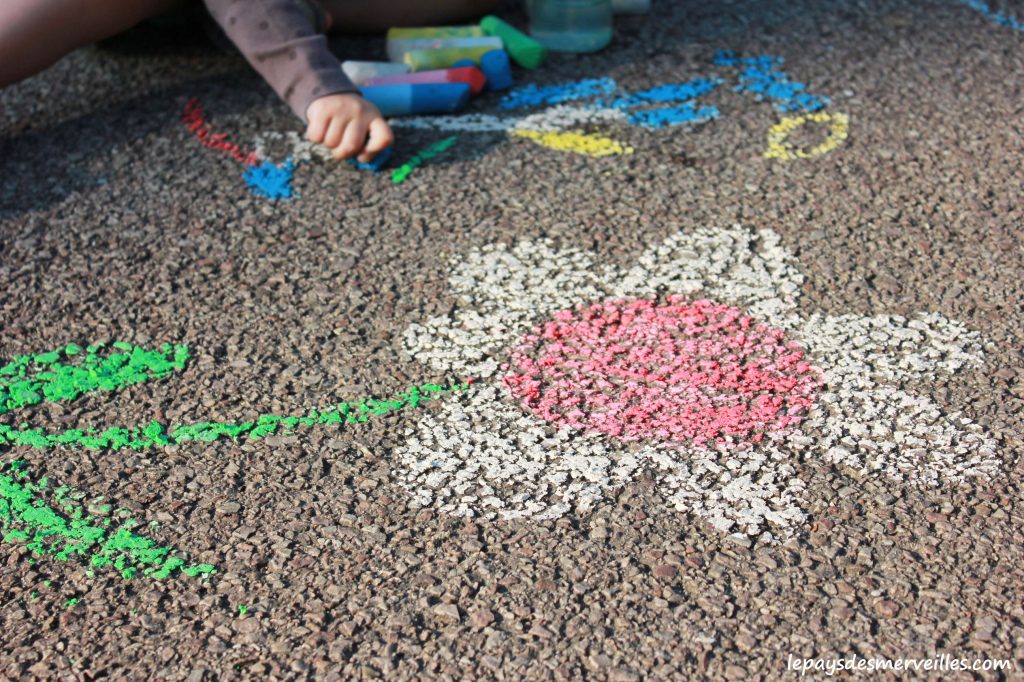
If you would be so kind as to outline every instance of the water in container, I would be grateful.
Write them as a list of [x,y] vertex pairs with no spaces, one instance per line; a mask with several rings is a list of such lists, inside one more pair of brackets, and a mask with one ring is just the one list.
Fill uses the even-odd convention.
[[608,45],[612,36],[612,0],[529,0],[528,7],[530,18],[530,34],[539,42],[548,48],[555,51],[580,53],[597,51]]

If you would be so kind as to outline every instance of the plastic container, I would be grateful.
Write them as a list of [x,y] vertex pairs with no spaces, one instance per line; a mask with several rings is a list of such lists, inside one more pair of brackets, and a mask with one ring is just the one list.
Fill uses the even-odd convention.
[[611,40],[613,23],[612,0],[529,0],[528,7],[530,18],[530,32],[534,39],[553,51],[581,53],[598,51],[608,45]]

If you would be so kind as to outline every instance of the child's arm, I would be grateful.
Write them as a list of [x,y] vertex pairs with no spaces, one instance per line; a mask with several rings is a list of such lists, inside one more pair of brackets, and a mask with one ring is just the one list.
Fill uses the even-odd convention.
[[361,161],[367,161],[393,141],[392,132],[376,107],[359,96],[358,90],[343,73],[338,60],[328,49],[325,36],[316,31],[304,0],[204,0],[214,18],[252,66],[307,125],[307,137],[332,149],[336,158],[347,158],[358,155]]

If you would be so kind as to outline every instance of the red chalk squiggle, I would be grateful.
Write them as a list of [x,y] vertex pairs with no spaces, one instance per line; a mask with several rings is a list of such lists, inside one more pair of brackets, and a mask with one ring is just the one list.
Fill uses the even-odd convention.
[[647,440],[702,443],[760,442],[766,432],[780,431],[800,423],[822,385],[821,374],[806,360],[802,347],[786,339],[783,331],[760,324],[737,308],[704,300],[690,301],[680,296],[669,296],[663,304],[647,299],[611,300],[560,311],[524,338],[512,354],[512,371],[503,380],[511,392],[530,412],[549,422],[595,431],[628,441]]
[[186,103],[181,115],[181,120],[204,146],[225,152],[235,160],[249,166],[255,166],[260,164],[260,159],[254,151],[244,150],[237,145],[228,141],[226,134],[214,134],[210,129],[200,104],[196,98],[192,97]]

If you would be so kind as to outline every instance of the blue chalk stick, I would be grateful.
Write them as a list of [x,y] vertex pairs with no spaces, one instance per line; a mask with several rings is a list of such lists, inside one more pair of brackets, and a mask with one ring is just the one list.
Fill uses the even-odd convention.
[[414,114],[453,113],[465,107],[469,103],[471,88],[467,83],[434,83],[430,84],[393,84],[364,86],[360,88],[363,97],[378,107],[384,116],[397,116]]
[[353,158],[348,160],[348,163],[359,170],[370,171],[374,173],[378,173],[390,159],[392,155],[393,148],[389,146],[380,151],[370,162],[361,162]]
[[473,67],[477,67],[478,65],[476,62],[470,59],[462,59],[452,64],[450,68]]
[[481,56],[480,68],[487,78],[487,90],[497,91],[509,89],[513,84],[510,62],[508,54],[505,50],[493,50]]

